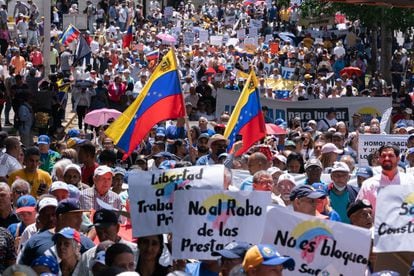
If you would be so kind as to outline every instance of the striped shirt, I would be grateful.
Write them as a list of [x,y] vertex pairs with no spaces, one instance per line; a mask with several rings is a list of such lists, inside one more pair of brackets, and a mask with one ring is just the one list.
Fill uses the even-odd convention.
[[88,210],[89,210],[93,209],[97,211],[105,208],[103,208],[97,203],[97,199],[99,199],[108,204],[112,206],[117,210],[121,210],[122,206],[121,200],[118,194],[115,193],[110,190],[103,196],[100,196],[94,187],[93,187],[81,191],[79,200],[81,209]]

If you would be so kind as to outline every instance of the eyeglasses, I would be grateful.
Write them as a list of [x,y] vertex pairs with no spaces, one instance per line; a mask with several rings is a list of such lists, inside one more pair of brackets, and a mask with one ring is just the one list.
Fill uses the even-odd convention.
[[21,190],[14,190],[14,193],[20,195],[24,195],[28,194],[28,191],[24,190],[25,191]]

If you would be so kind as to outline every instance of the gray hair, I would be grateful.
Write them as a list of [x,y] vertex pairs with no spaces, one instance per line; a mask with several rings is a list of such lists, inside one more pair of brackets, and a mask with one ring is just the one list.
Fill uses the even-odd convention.
[[5,191],[10,193],[11,191],[10,187],[7,183],[3,182],[0,182],[0,188],[1,192],[2,190],[6,190]]
[[66,167],[67,166],[74,163],[69,159],[64,159],[57,161],[54,165],[51,174],[51,176],[53,180],[57,180],[56,177],[56,171],[60,169],[63,172]]
[[272,175],[268,172],[265,170],[261,170],[257,172],[253,175],[253,183],[255,183],[259,181],[263,176],[267,176],[271,178],[272,178]]
[[17,186],[23,185],[26,186],[26,187],[30,194],[31,187],[29,183],[25,180],[20,178],[21,179],[17,179],[12,183],[11,188],[12,192],[13,191],[15,190]]

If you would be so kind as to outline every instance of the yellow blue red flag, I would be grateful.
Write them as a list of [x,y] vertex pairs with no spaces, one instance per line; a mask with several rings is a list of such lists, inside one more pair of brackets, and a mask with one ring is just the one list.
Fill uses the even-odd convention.
[[242,135],[243,147],[235,155],[239,155],[245,152],[257,141],[265,137],[266,133],[265,123],[261,108],[259,90],[257,89],[258,81],[256,76],[253,70],[251,70],[245,85],[227,124],[224,135],[229,141],[229,148],[231,148],[235,142],[237,134]]
[[154,125],[164,120],[173,119],[185,116],[185,108],[179,78],[176,59],[171,49],[162,59],[155,69],[153,73],[141,92],[131,105],[112,123],[106,131],[106,135],[112,139],[117,146],[125,152],[124,158],[130,155],[138,146]]

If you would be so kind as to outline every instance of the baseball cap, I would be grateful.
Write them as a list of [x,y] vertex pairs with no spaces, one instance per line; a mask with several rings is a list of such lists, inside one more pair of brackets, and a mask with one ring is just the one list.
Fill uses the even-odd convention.
[[116,167],[113,169],[113,173],[114,175],[118,174],[122,174],[120,175],[125,176],[127,172],[126,171],[124,168],[120,167]]
[[333,152],[339,154],[340,154],[343,152],[337,148],[333,143],[326,143],[326,144],[322,146],[321,153],[329,153]]
[[356,176],[360,176],[365,178],[369,178],[373,176],[373,172],[371,168],[368,166],[360,166],[362,167],[358,167],[356,174]]
[[275,160],[275,158],[279,160],[281,162],[285,164],[287,163],[287,159],[284,155],[280,154],[277,154],[273,156],[274,158]]
[[77,129],[72,128],[72,130],[71,128],[68,132],[68,136],[72,138],[75,137],[79,137],[80,135],[80,131]]
[[106,226],[111,225],[118,224],[118,217],[116,213],[114,211],[105,209],[101,209],[94,214],[93,219],[94,226]]
[[66,227],[62,229],[57,233],[53,236],[53,241],[56,243],[58,237],[61,236],[67,239],[72,239],[76,241],[78,243],[80,243],[81,240],[80,233],[74,229],[70,227]]
[[279,176],[277,184],[281,183],[283,181],[289,181],[293,183],[295,186],[296,184],[295,178],[290,174],[286,173],[284,174],[283,174]]
[[109,167],[105,165],[101,165],[96,168],[94,172],[94,176],[100,176],[104,175],[109,172],[113,175],[112,169]]
[[24,195],[20,197],[19,197],[16,203],[17,207],[16,212],[18,214],[22,212],[33,212],[35,211],[36,203],[37,203],[35,198],[33,196],[29,195]]
[[56,258],[52,256],[46,256],[44,255],[37,258],[32,262],[31,267],[38,266],[45,266],[49,268],[50,272],[56,274],[56,275],[59,274],[59,266],[58,262]]
[[71,184],[66,185],[68,186],[69,194],[69,198],[77,200],[79,200],[80,196],[80,190],[75,186]]
[[310,120],[307,122],[307,126],[308,125],[314,124],[312,125],[317,125],[317,122],[314,120]]
[[344,162],[334,162],[334,164],[332,168],[331,173],[334,172],[347,172],[349,173],[350,171],[349,166]]
[[296,147],[296,143],[294,141],[290,140],[286,140],[284,144],[285,147],[290,147],[288,146]]
[[81,210],[80,205],[78,200],[72,198],[68,198],[59,202],[56,209],[56,215],[67,213],[81,212],[85,212],[88,210]]
[[46,207],[51,206],[56,207],[58,206],[58,202],[56,198],[50,197],[45,197],[38,202],[37,207],[38,212],[39,212]]
[[347,216],[349,217],[356,212],[362,209],[367,208],[371,208],[372,210],[372,206],[370,202],[371,201],[369,201],[365,199],[361,199],[363,200],[358,199],[350,204],[347,209]]
[[405,107],[404,112],[408,114],[412,114],[412,109],[410,108],[406,108]]
[[244,257],[247,251],[252,245],[246,242],[242,242],[234,241],[225,245],[225,246],[222,250],[218,251],[212,253],[212,256],[220,256],[229,259],[245,258]]
[[37,144],[39,145],[46,144],[50,144],[50,138],[46,135],[40,135],[38,138]]
[[326,194],[324,195],[327,195],[327,189],[326,185],[320,182],[316,182],[311,185],[316,191]]
[[154,155],[153,156],[153,157],[158,158],[162,157],[166,159],[169,159],[170,160],[174,158],[173,156],[174,155],[169,152],[165,151],[162,151]]
[[166,136],[166,131],[164,127],[157,127],[156,132],[156,136],[164,136],[162,137]]
[[312,166],[316,166],[322,169],[323,169],[323,168],[322,164],[320,160],[316,158],[311,158],[313,159],[309,159],[306,163],[305,166],[305,170]]
[[305,197],[313,199],[318,199],[326,196],[325,193],[320,192],[311,186],[307,185],[300,185],[302,186],[297,186],[294,188],[292,190],[290,194],[290,201],[294,201],[297,198],[301,198]]
[[198,138],[198,140],[203,139],[201,138],[209,139],[210,137],[208,133],[202,133]]
[[271,167],[267,169],[267,172],[272,175],[276,173],[283,173],[283,172],[280,168],[276,167]]
[[212,144],[219,141],[225,141],[227,145],[228,143],[228,141],[223,135],[219,134],[213,134],[215,135],[211,136],[208,142],[208,147],[211,147]]
[[246,253],[245,257],[242,264],[244,270],[247,271],[251,268],[256,267],[260,265],[266,265],[270,266],[275,265],[283,265],[283,267],[288,269],[293,270],[295,266],[295,262],[293,258],[287,256],[283,256],[279,253],[274,245],[263,244],[259,244],[251,247]]
[[79,165],[75,164],[69,164],[71,165],[67,165],[64,170],[64,175],[70,170],[76,170],[81,176],[81,169]]
[[56,181],[54,182],[53,182],[49,190],[50,194],[51,193],[57,190],[64,190],[69,191],[68,186],[65,182],[61,181]]

